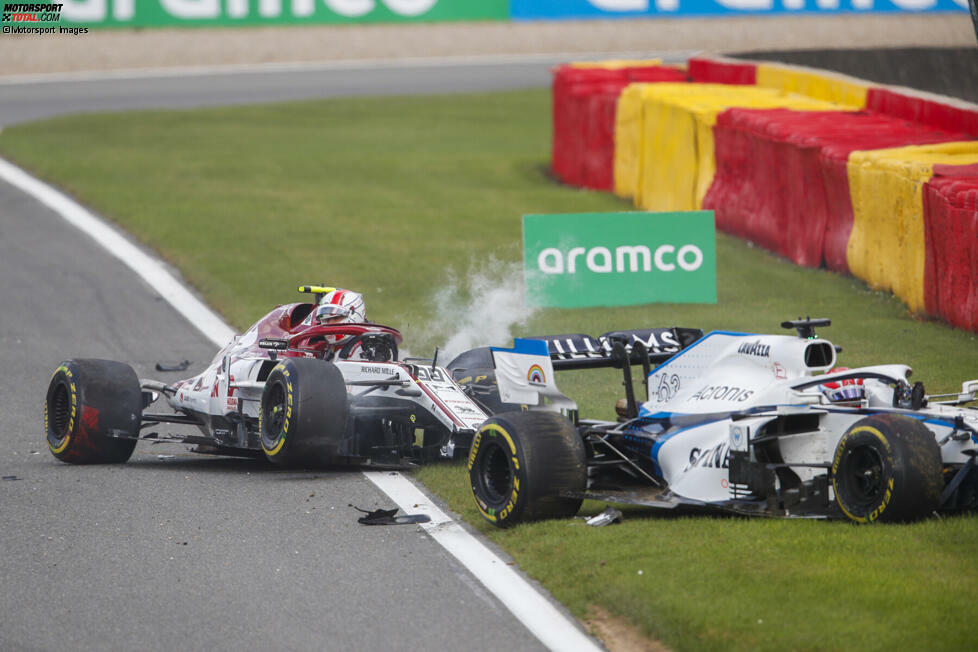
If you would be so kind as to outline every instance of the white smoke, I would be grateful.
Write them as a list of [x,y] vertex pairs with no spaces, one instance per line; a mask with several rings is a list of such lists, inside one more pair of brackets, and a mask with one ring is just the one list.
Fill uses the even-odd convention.
[[482,346],[509,346],[512,339],[512,328],[525,323],[537,310],[526,305],[522,263],[503,263],[491,258],[477,267],[470,268],[463,279],[452,273],[431,299],[433,306],[427,330],[429,337],[440,343],[439,362],[444,365],[459,354],[469,349]]

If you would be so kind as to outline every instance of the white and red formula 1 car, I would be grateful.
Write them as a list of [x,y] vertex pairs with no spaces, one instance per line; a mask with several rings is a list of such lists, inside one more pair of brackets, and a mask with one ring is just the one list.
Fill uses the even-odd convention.
[[[197,453],[266,457],[273,462],[298,466],[333,464],[385,465],[448,457],[467,451],[474,433],[488,416],[461,389],[437,360],[397,359],[401,334],[393,328],[372,323],[318,324],[310,317],[321,296],[334,288],[303,286],[299,291],[316,294],[316,303],[293,303],[277,307],[224,347],[200,375],[173,383],[138,379],[131,366],[119,362],[87,359],[67,360],[58,367],[50,381],[45,404],[45,425],[50,451],[60,460],[75,463],[122,463],[130,458],[138,439],[195,443]],[[195,434],[161,434],[149,431],[176,424],[197,427]],[[173,412],[148,410],[162,396]]]

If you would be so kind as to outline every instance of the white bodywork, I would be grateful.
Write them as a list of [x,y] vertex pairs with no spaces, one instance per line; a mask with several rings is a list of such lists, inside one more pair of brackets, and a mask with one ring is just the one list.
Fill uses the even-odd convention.
[[[969,381],[944,404],[929,396],[930,405],[918,410],[894,406],[895,387],[907,387],[911,370],[907,365],[890,364],[826,373],[836,365],[835,347],[827,340],[713,331],[653,370],[648,377],[648,399],[640,406],[639,419],[623,424],[588,421],[627,440],[633,432],[635,440],[644,442],[658,475],[672,493],[695,502],[720,503],[734,499],[738,488],[730,485],[729,451],[751,451],[751,441],[761,428],[776,419],[808,417],[813,427],[778,438],[781,455],[803,482],[826,472],[824,467],[831,463],[839,440],[854,423],[870,414],[892,412],[919,418],[935,434],[945,464],[963,464],[969,459],[963,451],[975,451],[978,438],[973,436],[950,438],[957,417],[969,428],[978,429],[978,410],[956,406],[975,399],[978,381]],[[853,377],[861,377],[865,394],[858,400],[835,404],[819,389],[820,384]],[[521,401],[536,406],[547,394],[563,396],[548,377],[547,389],[540,389],[539,401],[523,396]],[[519,389],[525,393],[534,388],[524,383]],[[494,350],[499,373],[499,353]],[[531,363],[523,360],[521,370]],[[502,393],[504,376],[499,376]]]
[[[242,446],[247,444],[245,432],[232,432],[226,422],[245,418],[258,419],[265,377],[276,360],[276,353],[258,347],[257,324],[244,334],[236,337],[216,355],[209,366],[201,374],[174,384],[175,392],[167,392],[167,401],[172,408],[180,412],[191,413],[203,419],[213,435],[224,443]],[[422,411],[430,413],[451,433],[474,432],[488,416],[464,394],[452,377],[443,367],[402,362],[376,362],[348,359],[333,361],[347,382],[347,391],[352,405],[359,396],[368,394],[373,398],[390,398],[394,400],[410,400]],[[378,381],[391,381],[388,386]]]
[[[730,449],[747,451],[752,435],[771,420],[788,415],[817,415],[817,429],[780,438],[780,450],[785,464],[830,464],[838,442],[850,426],[870,412],[905,412],[921,418],[940,443],[954,428],[954,418],[960,416],[970,426],[978,429],[978,410],[937,404],[914,412],[893,407],[894,384],[905,383],[912,370],[904,365],[882,365],[826,374],[836,363],[834,347],[827,340],[807,340],[789,336],[714,332],[654,370],[649,377],[649,395],[640,412],[640,417],[670,417],[674,423],[689,414],[690,428],[679,427],[663,434],[653,450],[653,458],[672,492],[691,499],[708,502],[729,500],[735,488],[729,484],[728,457]],[[865,396],[857,402],[832,403],[817,385],[856,375],[864,377]],[[972,439],[945,442],[941,449],[944,463],[964,463],[968,458],[961,452],[978,444]],[[816,467],[792,467],[804,482],[823,470]],[[806,388],[806,381],[818,380]]]

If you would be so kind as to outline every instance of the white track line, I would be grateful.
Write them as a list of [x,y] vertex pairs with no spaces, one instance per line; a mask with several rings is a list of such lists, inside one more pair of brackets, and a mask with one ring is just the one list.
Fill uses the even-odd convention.
[[0,177],[29,194],[91,237],[111,254],[120,260],[135,272],[218,347],[222,347],[237,333],[212,311],[169,272],[161,261],[147,254],[98,217],[60,191],[34,177],[0,157]]
[[[432,521],[423,526],[430,535],[464,566],[550,650],[596,651],[601,649],[546,598],[488,548],[451,519],[411,482],[400,474],[365,472],[366,477],[406,512],[428,514]],[[175,278],[161,261],[145,253],[94,214],[64,194],[0,157],[0,178],[30,195],[85,233],[134,271],[216,346],[223,347],[236,332]]]
[[600,650],[593,640],[572,624],[550,601],[529,585],[523,577],[437,507],[415,484],[399,473],[379,472],[364,472],[366,477],[395,501],[404,512],[427,514],[432,521],[422,526],[428,533],[482,582],[524,626],[551,650],[595,651]]

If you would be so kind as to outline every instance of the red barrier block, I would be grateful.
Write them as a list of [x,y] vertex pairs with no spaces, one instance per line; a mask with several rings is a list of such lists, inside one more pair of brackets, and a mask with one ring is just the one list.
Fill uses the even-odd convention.
[[846,163],[850,152],[917,144],[949,142],[961,139],[961,135],[939,131],[887,116],[861,112],[816,112],[787,110],[729,109],[719,115],[714,129],[716,169],[714,181],[704,200],[704,207],[715,211],[717,227],[757,243],[788,258],[797,264],[813,267],[824,265],[837,271],[848,272],[846,250],[853,223],[853,216]]
[[735,62],[703,57],[693,57],[688,60],[688,73],[691,81],[698,83],[713,83],[737,85],[756,85],[756,76],[757,64],[751,63]]
[[617,98],[629,83],[662,81],[679,82],[687,80],[685,72],[679,69],[657,66],[609,69],[597,68],[581,68],[565,65],[554,70],[553,93],[553,119],[552,170],[556,177],[565,183],[571,185],[609,191],[613,189],[614,126]]
[[781,109],[769,110],[729,109],[719,115],[714,131],[716,164],[714,181],[704,200],[703,207],[715,210],[717,227],[789,257],[797,263],[815,267],[821,263],[821,247],[810,247],[812,240],[822,241],[817,232],[824,229],[811,215],[823,215],[827,212],[824,193],[812,193],[809,189],[821,185],[818,149],[813,142],[792,139],[790,119],[802,113],[808,117],[808,127],[839,117],[838,113],[797,112]]
[[950,177],[965,178],[974,177],[978,178],[978,164],[960,165],[934,164],[933,169],[933,173],[935,177]]
[[562,181],[576,185],[580,183],[582,162],[583,142],[585,135],[583,117],[586,113],[587,97],[604,83],[613,83],[624,84],[627,78],[624,70],[611,70],[592,68],[575,68],[565,64],[554,70],[552,90],[552,112],[553,127],[552,150],[552,170],[556,177]]
[[685,72],[674,68],[656,67],[627,69],[627,84],[612,83],[604,84],[590,95],[586,116],[587,130],[583,152],[583,176],[581,185],[587,188],[608,191],[613,191],[614,146],[615,122],[618,98],[629,83],[674,82],[683,82],[687,81]]
[[978,165],[960,166],[935,165],[935,175],[923,187],[924,221],[926,245],[925,274],[925,302],[927,311],[944,319],[954,326],[978,332]]
[[[582,81],[573,83],[564,95],[563,104],[554,107],[555,117],[553,164],[554,174],[564,183],[578,187],[583,186],[585,157],[591,114],[595,110],[593,98],[600,94],[617,96],[626,83],[623,79],[619,82],[603,81]],[[558,113],[562,113],[560,130],[556,126]]]
[[581,185],[586,188],[609,191],[613,191],[614,138],[615,117],[618,99],[624,87],[608,85],[592,94],[589,99],[587,110],[585,143],[583,150],[583,167]]
[[884,88],[871,88],[868,92],[866,109],[875,112],[910,121],[933,128],[967,135],[969,139],[978,138],[978,110],[951,99],[945,101],[907,94]]

